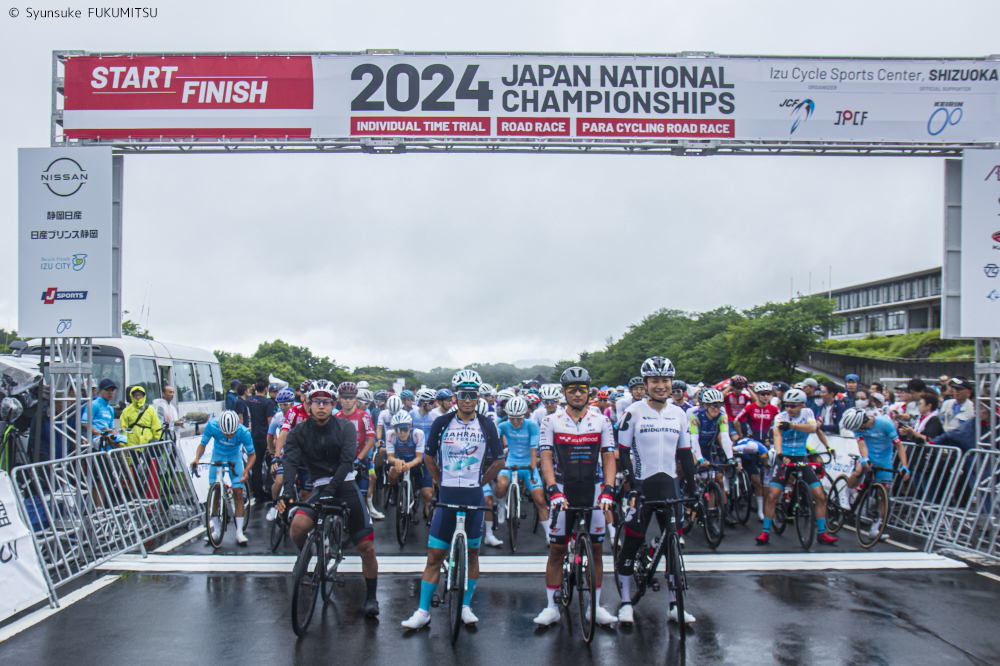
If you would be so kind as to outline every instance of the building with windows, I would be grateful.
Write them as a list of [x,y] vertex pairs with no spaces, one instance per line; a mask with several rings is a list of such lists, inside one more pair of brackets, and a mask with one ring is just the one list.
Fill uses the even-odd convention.
[[931,330],[941,327],[942,268],[941,267],[833,290],[830,295],[836,302],[835,314],[843,318],[840,324],[831,331],[829,337],[835,339],[845,339],[865,337],[869,334],[890,335]]

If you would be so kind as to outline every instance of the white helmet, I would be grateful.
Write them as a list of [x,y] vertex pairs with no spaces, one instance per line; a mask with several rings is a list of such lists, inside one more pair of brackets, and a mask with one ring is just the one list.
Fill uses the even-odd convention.
[[394,415],[402,409],[402,401],[400,397],[396,395],[391,395],[387,400],[386,404],[386,408],[390,414]]
[[476,407],[476,412],[480,415],[487,416],[489,412],[489,403],[483,398],[479,398]]
[[374,397],[372,393],[369,389],[359,387],[358,392],[358,400],[366,404],[370,404],[374,401]]
[[844,412],[839,425],[843,429],[854,431],[860,430],[866,418],[865,410],[854,408],[849,408]]
[[219,427],[225,437],[232,437],[237,431],[240,424],[238,414],[232,410],[225,410],[220,416],[218,420]]
[[359,390],[362,389],[369,389],[370,385],[367,381],[362,380],[362,381],[357,382],[357,387]]
[[773,387],[770,383],[763,381],[759,381],[754,384],[753,389],[755,393],[766,392],[773,392]]
[[558,400],[561,394],[561,386],[558,384],[546,384],[541,387],[540,392],[541,398],[544,400]]
[[471,369],[462,369],[455,373],[451,380],[453,390],[457,390],[461,388],[466,389],[474,389],[478,391],[481,384],[483,383],[479,373]]
[[308,395],[311,399],[314,394],[321,393],[327,393],[331,398],[336,397],[337,393],[335,384],[325,379],[318,379],[313,382],[309,390]]
[[495,395],[496,389],[491,385],[486,383],[482,383],[479,388],[480,394],[483,396]]
[[427,388],[422,388],[416,392],[416,398],[420,401],[434,401],[436,398],[436,393],[433,389]]
[[794,388],[788,390],[784,395],[782,399],[783,402],[798,403],[806,403],[807,397],[801,389]]
[[701,405],[710,404],[721,404],[724,400],[722,393],[714,388],[709,388],[702,391],[700,398]]
[[642,364],[640,370],[640,376],[645,377],[659,376],[668,377],[673,377],[675,373],[674,366],[670,360],[662,356],[653,356],[645,360]]
[[508,388],[499,391],[497,395],[497,399],[501,403],[505,401],[510,400],[516,397],[514,390]]
[[402,410],[398,410],[393,416],[391,420],[391,427],[396,428],[396,427],[405,426],[409,427],[412,426],[412,418],[409,412]]
[[506,411],[509,417],[522,417],[526,415],[528,411],[528,405],[525,399],[520,397],[514,397],[507,402],[506,407]]

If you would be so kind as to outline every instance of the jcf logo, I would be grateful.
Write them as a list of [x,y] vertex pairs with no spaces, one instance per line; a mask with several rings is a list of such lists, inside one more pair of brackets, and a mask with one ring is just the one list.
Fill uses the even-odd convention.
[[867,111],[860,111],[845,110],[841,111],[836,111],[837,119],[834,124],[842,126],[850,124],[858,126],[863,125],[867,117],[868,113]]
[[[793,123],[790,130],[790,134],[793,134],[797,127],[806,122],[811,116],[815,109],[815,102],[810,99],[805,99],[800,101],[794,100],[786,100],[786,102],[796,102],[792,107],[791,115],[793,119]],[[784,102],[781,106],[785,106]]]

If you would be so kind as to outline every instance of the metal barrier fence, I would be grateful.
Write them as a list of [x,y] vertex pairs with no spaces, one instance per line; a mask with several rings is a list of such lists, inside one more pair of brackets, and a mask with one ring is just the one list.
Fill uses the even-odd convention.
[[950,482],[946,495],[954,500],[944,505],[925,550],[930,551],[935,547],[945,547],[1000,559],[1000,545],[997,540],[1000,529],[1000,507],[997,502],[1000,491],[1000,451],[993,449],[973,449],[965,452],[957,469]]
[[[959,466],[962,453],[957,447],[928,445],[913,443],[903,443],[911,478],[906,483],[900,474],[895,477],[891,494],[892,498],[887,526],[916,536],[926,538],[932,535],[941,512],[948,502],[948,488]],[[898,467],[899,462],[897,453],[894,467]]]
[[46,575],[52,602],[56,600],[55,589],[126,551],[137,549],[145,555],[144,543],[201,516],[201,510],[190,475],[174,442],[155,442],[143,445],[81,455],[14,468],[13,474],[23,514],[28,522]]

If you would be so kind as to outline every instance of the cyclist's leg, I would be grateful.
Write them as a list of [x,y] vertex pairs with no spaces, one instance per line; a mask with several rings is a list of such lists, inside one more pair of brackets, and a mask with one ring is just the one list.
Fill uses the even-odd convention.
[[[487,545],[494,546],[502,545],[502,541],[495,536],[493,531],[495,511],[489,510],[485,513],[485,520],[484,539]],[[486,484],[482,487],[483,495],[483,504],[488,507],[493,507],[495,503],[492,489],[490,484]]]
[[411,479],[415,488],[420,488],[420,493],[424,508],[424,514],[426,515],[433,497],[433,480],[422,463],[411,470]]
[[496,479],[495,497],[499,499],[505,498],[510,485],[511,477],[513,473],[511,470],[504,468],[499,474]]
[[369,615],[378,615],[377,603],[372,610],[370,606],[376,598],[378,567],[374,546],[373,524],[365,502],[357,485],[354,481],[346,481],[341,486],[337,496],[346,506],[350,512],[346,526],[348,532],[362,563],[362,571],[366,586],[366,599],[365,608]]
[[547,534],[550,527],[550,522],[549,507],[545,501],[545,494],[540,475],[536,468],[528,477],[527,483],[532,499],[536,506],[539,512],[539,521]]
[[[480,548],[484,535],[485,511],[474,511],[466,515],[466,532],[468,540],[469,553],[468,584],[463,602],[463,606],[470,606],[472,597],[479,577],[479,558]],[[474,493],[468,493],[466,503],[470,505],[482,505],[483,497]]]
[[[556,613],[555,619],[557,620],[559,611],[555,599],[555,595],[562,583],[563,575],[562,564],[567,548],[567,525],[572,525],[574,519],[573,512],[563,510],[558,512],[557,518],[548,531],[549,551],[546,566],[546,581],[547,607]],[[561,490],[563,484],[558,484]]]
[[764,508],[763,533],[769,533],[779,499],[784,490],[785,485],[787,478],[787,469],[780,459],[776,463],[771,475],[771,479],[768,485]]

